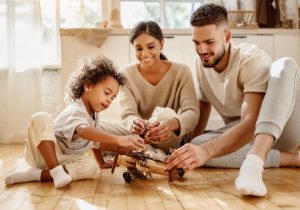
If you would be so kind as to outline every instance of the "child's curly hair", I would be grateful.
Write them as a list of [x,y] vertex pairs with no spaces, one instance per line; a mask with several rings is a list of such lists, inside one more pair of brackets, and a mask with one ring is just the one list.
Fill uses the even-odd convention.
[[85,61],[83,65],[76,69],[72,74],[66,87],[65,92],[65,102],[71,103],[78,99],[82,96],[84,89],[84,84],[90,84],[94,85],[110,76],[117,80],[117,81],[121,86],[125,84],[126,78],[120,73],[118,73],[111,60],[103,56],[100,56],[95,58]]

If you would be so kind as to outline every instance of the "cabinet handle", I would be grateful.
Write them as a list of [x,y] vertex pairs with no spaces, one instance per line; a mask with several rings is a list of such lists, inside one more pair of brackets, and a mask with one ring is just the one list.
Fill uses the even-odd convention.
[[163,38],[170,39],[172,39],[176,37],[173,35],[164,35]]
[[233,35],[232,38],[247,38],[247,36],[245,35]]

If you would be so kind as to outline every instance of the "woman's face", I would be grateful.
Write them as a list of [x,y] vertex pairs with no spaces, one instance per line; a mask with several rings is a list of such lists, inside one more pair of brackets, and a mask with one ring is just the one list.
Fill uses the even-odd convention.
[[160,60],[160,55],[163,45],[163,41],[158,40],[152,36],[147,34],[141,34],[133,41],[133,45],[135,50],[136,57],[140,63],[142,67],[149,67],[153,65],[156,62]]

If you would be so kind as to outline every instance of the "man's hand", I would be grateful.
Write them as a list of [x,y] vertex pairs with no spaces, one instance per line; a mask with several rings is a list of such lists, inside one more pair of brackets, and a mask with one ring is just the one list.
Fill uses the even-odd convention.
[[174,152],[173,152],[167,160],[167,169],[170,170],[174,167],[178,168],[182,168],[187,171],[192,170],[197,167],[201,166],[210,158],[207,150],[198,145],[194,145],[189,143],[179,148]]
[[144,147],[144,140],[140,137],[137,135],[129,135],[127,136],[120,136],[118,139],[118,145],[121,147],[127,148],[132,150],[136,150],[143,149]]

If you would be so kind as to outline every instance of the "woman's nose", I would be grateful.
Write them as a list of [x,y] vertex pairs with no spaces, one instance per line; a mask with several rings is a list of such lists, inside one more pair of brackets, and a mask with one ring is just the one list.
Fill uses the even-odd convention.
[[146,50],[143,50],[142,53],[142,57],[144,58],[148,56],[149,54],[150,53]]

